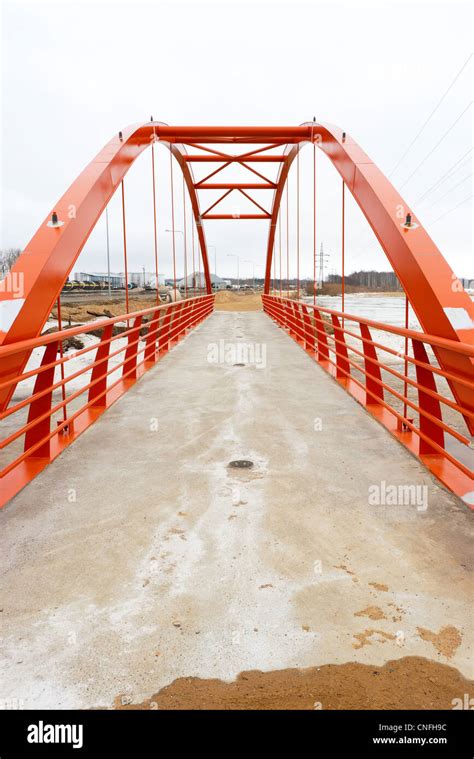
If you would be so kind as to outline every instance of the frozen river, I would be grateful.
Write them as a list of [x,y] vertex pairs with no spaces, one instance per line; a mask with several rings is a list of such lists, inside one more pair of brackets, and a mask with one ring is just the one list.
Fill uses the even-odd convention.
[[[399,327],[405,327],[405,299],[403,295],[380,295],[368,293],[345,294],[345,312],[357,316]],[[321,307],[341,311],[343,306],[341,296],[317,295],[317,302]],[[410,308],[408,325],[410,329],[420,330],[419,323],[412,309]],[[305,302],[312,303],[312,297],[304,297]]]

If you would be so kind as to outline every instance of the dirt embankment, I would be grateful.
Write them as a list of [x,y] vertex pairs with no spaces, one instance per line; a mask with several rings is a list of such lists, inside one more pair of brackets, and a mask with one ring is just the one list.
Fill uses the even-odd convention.
[[382,667],[352,662],[339,665],[331,664],[305,669],[288,669],[270,672],[252,671],[240,673],[236,680],[229,683],[216,679],[180,678],[139,704],[128,704],[126,699],[118,695],[114,705],[116,709],[187,709],[204,710],[208,709],[229,710],[255,709],[259,710],[278,709],[290,710],[299,709],[309,710],[362,709],[390,710],[399,709],[419,710],[426,709],[450,710],[463,699],[463,694],[473,693],[474,682],[466,679],[453,667],[420,657],[405,657],[387,663]]
[[218,311],[262,311],[262,303],[261,294],[250,291],[242,292],[225,290],[217,293],[215,300],[215,309]]
[[[125,299],[110,299],[106,296],[98,296],[79,302],[64,300],[61,305],[61,313],[63,328],[89,322],[101,316],[106,317],[119,316],[126,312]],[[262,311],[262,302],[260,293],[226,291],[217,292],[215,300],[215,309],[222,311]],[[156,306],[156,294],[140,294],[140,297],[129,297],[129,312],[144,310]],[[57,309],[53,308],[51,315],[51,319],[57,319]]]
[[[90,302],[73,303],[75,302],[66,302],[61,304],[61,315],[63,328],[70,326],[74,326],[78,323],[85,323],[96,319],[100,316],[107,317],[118,316],[126,312],[125,301],[111,301],[104,297],[93,298]],[[130,312],[138,311],[153,307],[156,303],[156,294],[149,296],[129,299],[129,308]],[[55,307],[51,313],[51,319],[57,319],[57,310]]]

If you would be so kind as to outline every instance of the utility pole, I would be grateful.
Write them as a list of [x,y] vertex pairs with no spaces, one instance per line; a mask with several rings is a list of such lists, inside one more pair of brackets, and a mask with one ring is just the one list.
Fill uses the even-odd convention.
[[322,287],[324,283],[324,265],[330,258],[329,254],[324,253],[323,246],[323,242],[321,242],[319,258],[320,281],[319,286]]

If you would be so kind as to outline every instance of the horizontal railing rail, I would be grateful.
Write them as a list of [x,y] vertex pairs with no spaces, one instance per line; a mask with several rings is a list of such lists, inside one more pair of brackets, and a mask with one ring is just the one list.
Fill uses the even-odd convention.
[[[472,506],[474,454],[469,429],[474,420],[474,390],[473,377],[457,367],[459,356],[473,364],[474,349],[472,345],[386,324],[313,304],[273,295],[262,295],[264,311],[293,338],[360,403],[412,452],[419,457],[437,478]],[[383,338],[373,339],[371,331],[384,332],[390,340],[402,338],[401,349],[382,343]],[[465,403],[456,402],[451,391],[452,383],[462,388]],[[443,351],[443,356],[453,359],[444,362],[450,369],[442,368],[436,363],[436,351]],[[393,367],[395,362],[402,363],[403,369]],[[381,352],[388,354],[382,361]],[[443,409],[449,417],[443,419]],[[437,384],[444,384],[442,392]],[[355,324],[360,332],[353,331]]]
[[[35,338],[0,347],[0,389],[15,387],[9,406],[0,415],[0,421],[8,427],[1,440],[0,503],[1,507],[68,446],[123,394],[174,345],[214,310],[214,295],[210,294],[161,305],[48,333]],[[38,364],[26,367],[22,374],[10,377],[8,359],[19,354]],[[66,342],[80,337],[93,338],[90,344],[70,351],[65,349]],[[22,384],[34,381],[32,390]],[[23,438],[22,451],[17,447]]]

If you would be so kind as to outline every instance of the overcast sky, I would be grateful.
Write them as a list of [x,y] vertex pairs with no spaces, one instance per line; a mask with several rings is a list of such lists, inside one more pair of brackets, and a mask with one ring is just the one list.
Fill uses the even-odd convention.
[[[77,175],[114,133],[128,125],[153,118],[172,124],[222,124],[295,125],[313,118],[338,125],[350,133],[383,171],[390,174],[469,56],[473,40],[470,5],[450,3],[398,4],[242,3],[193,4],[85,3],[25,4],[17,2],[3,5],[2,126],[2,247],[25,247],[39,224]],[[459,276],[474,278],[472,238],[472,118],[472,57],[429,123],[390,178]],[[150,183],[150,152],[140,158],[126,179],[130,270],[153,269],[153,240]],[[228,254],[241,255],[241,275],[251,275],[253,263],[263,265],[268,222],[209,221],[206,228],[208,242],[216,247],[218,275],[236,275],[236,262]],[[330,255],[329,270],[340,271],[340,180],[321,152],[318,156],[318,241]],[[356,206],[349,199],[347,211],[346,271],[367,268],[389,269],[388,262]],[[169,156],[164,149],[157,151],[159,241],[161,271],[170,275],[170,209],[167,194]],[[312,220],[310,216],[311,149],[307,148],[300,156],[304,199],[302,210],[302,274],[312,274]],[[106,269],[104,220],[100,220],[74,270],[102,271]],[[110,203],[112,269],[123,269],[118,197]],[[177,229],[182,229],[181,185],[177,176]],[[222,210],[246,210],[237,200],[229,199]],[[459,160],[456,170],[436,188],[423,196]],[[296,237],[294,215],[291,219],[291,245]],[[294,213],[294,176],[289,191]],[[213,201],[209,192],[200,207]],[[263,200],[269,206],[270,193]]]

